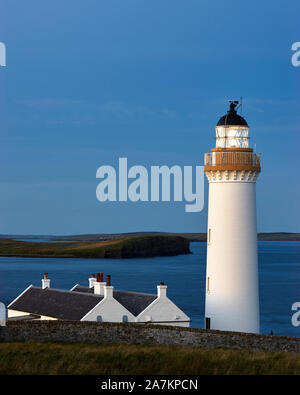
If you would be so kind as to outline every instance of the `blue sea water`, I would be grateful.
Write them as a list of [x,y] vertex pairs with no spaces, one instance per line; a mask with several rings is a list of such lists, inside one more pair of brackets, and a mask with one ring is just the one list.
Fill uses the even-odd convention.
[[[191,248],[192,254],[173,257],[164,257],[136,259],[84,259],[62,258],[30,258],[0,257],[0,300],[6,304],[10,302],[31,284],[40,286],[43,273],[48,271],[52,288],[70,289],[77,283],[87,286],[89,274],[101,271],[112,276],[112,284],[118,289],[156,293],[156,286],[161,280],[168,285],[168,296],[192,319],[191,326],[203,328],[204,318],[205,278],[206,242],[191,242]],[[300,327],[293,327],[291,322],[292,312],[291,307],[293,303],[300,300],[300,242],[258,242],[259,260],[260,288],[261,333],[268,333],[272,330],[274,334],[300,337]]]

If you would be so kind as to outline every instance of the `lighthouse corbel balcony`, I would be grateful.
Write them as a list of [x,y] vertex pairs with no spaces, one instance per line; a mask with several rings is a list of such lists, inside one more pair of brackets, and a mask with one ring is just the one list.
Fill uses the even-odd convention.
[[205,172],[211,171],[226,170],[238,170],[253,171],[260,172],[260,153],[253,153],[253,148],[215,148],[210,151],[212,152],[205,154],[204,168]]
[[260,153],[253,153],[253,148],[215,148],[211,150],[211,152],[205,154],[204,169],[206,175],[209,181],[218,178],[230,180],[238,180],[256,181],[257,177],[261,170],[260,163]]

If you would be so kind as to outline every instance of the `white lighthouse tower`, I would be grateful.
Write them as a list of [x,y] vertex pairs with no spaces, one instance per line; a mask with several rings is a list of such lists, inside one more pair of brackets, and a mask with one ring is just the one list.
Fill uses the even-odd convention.
[[216,127],[216,147],[211,149],[211,153],[205,154],[205,165],[204,170],[209,182],[209,196],[207,242],[206,300],[205,309],[205,328],[221,330],[259,333],[259,303],[258,280],[257,241],[256,216],[256,180],[260,172],[260,154],[253,153],[253,149],[249,148],[248,125],[245,119],[237,114],[236,108],[238,101],[230,102],[230,108],[226,115],[221,117]]

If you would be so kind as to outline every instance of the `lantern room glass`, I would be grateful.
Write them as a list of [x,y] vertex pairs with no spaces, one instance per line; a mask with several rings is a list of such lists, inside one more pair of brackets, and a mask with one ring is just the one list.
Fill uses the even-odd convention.
[[244,126],[243,127],[239,126],[220,126],[216,128],[216,148],[248,148],[249,146],[248,128]]

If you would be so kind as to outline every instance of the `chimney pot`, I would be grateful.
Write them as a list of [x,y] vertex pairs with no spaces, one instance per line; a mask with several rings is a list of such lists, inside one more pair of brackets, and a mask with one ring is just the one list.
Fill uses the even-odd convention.
[[91,274],[91,278],[95,278],[95,274]]
[[103,282],[103,273],[102,272],[98,272],[96,275],[97,282]]
[[48,279],[48,273],[44,273],[44,279]]
[[111,275],[107,275],[106,280],[106,285],[109,286],[111,285]]

